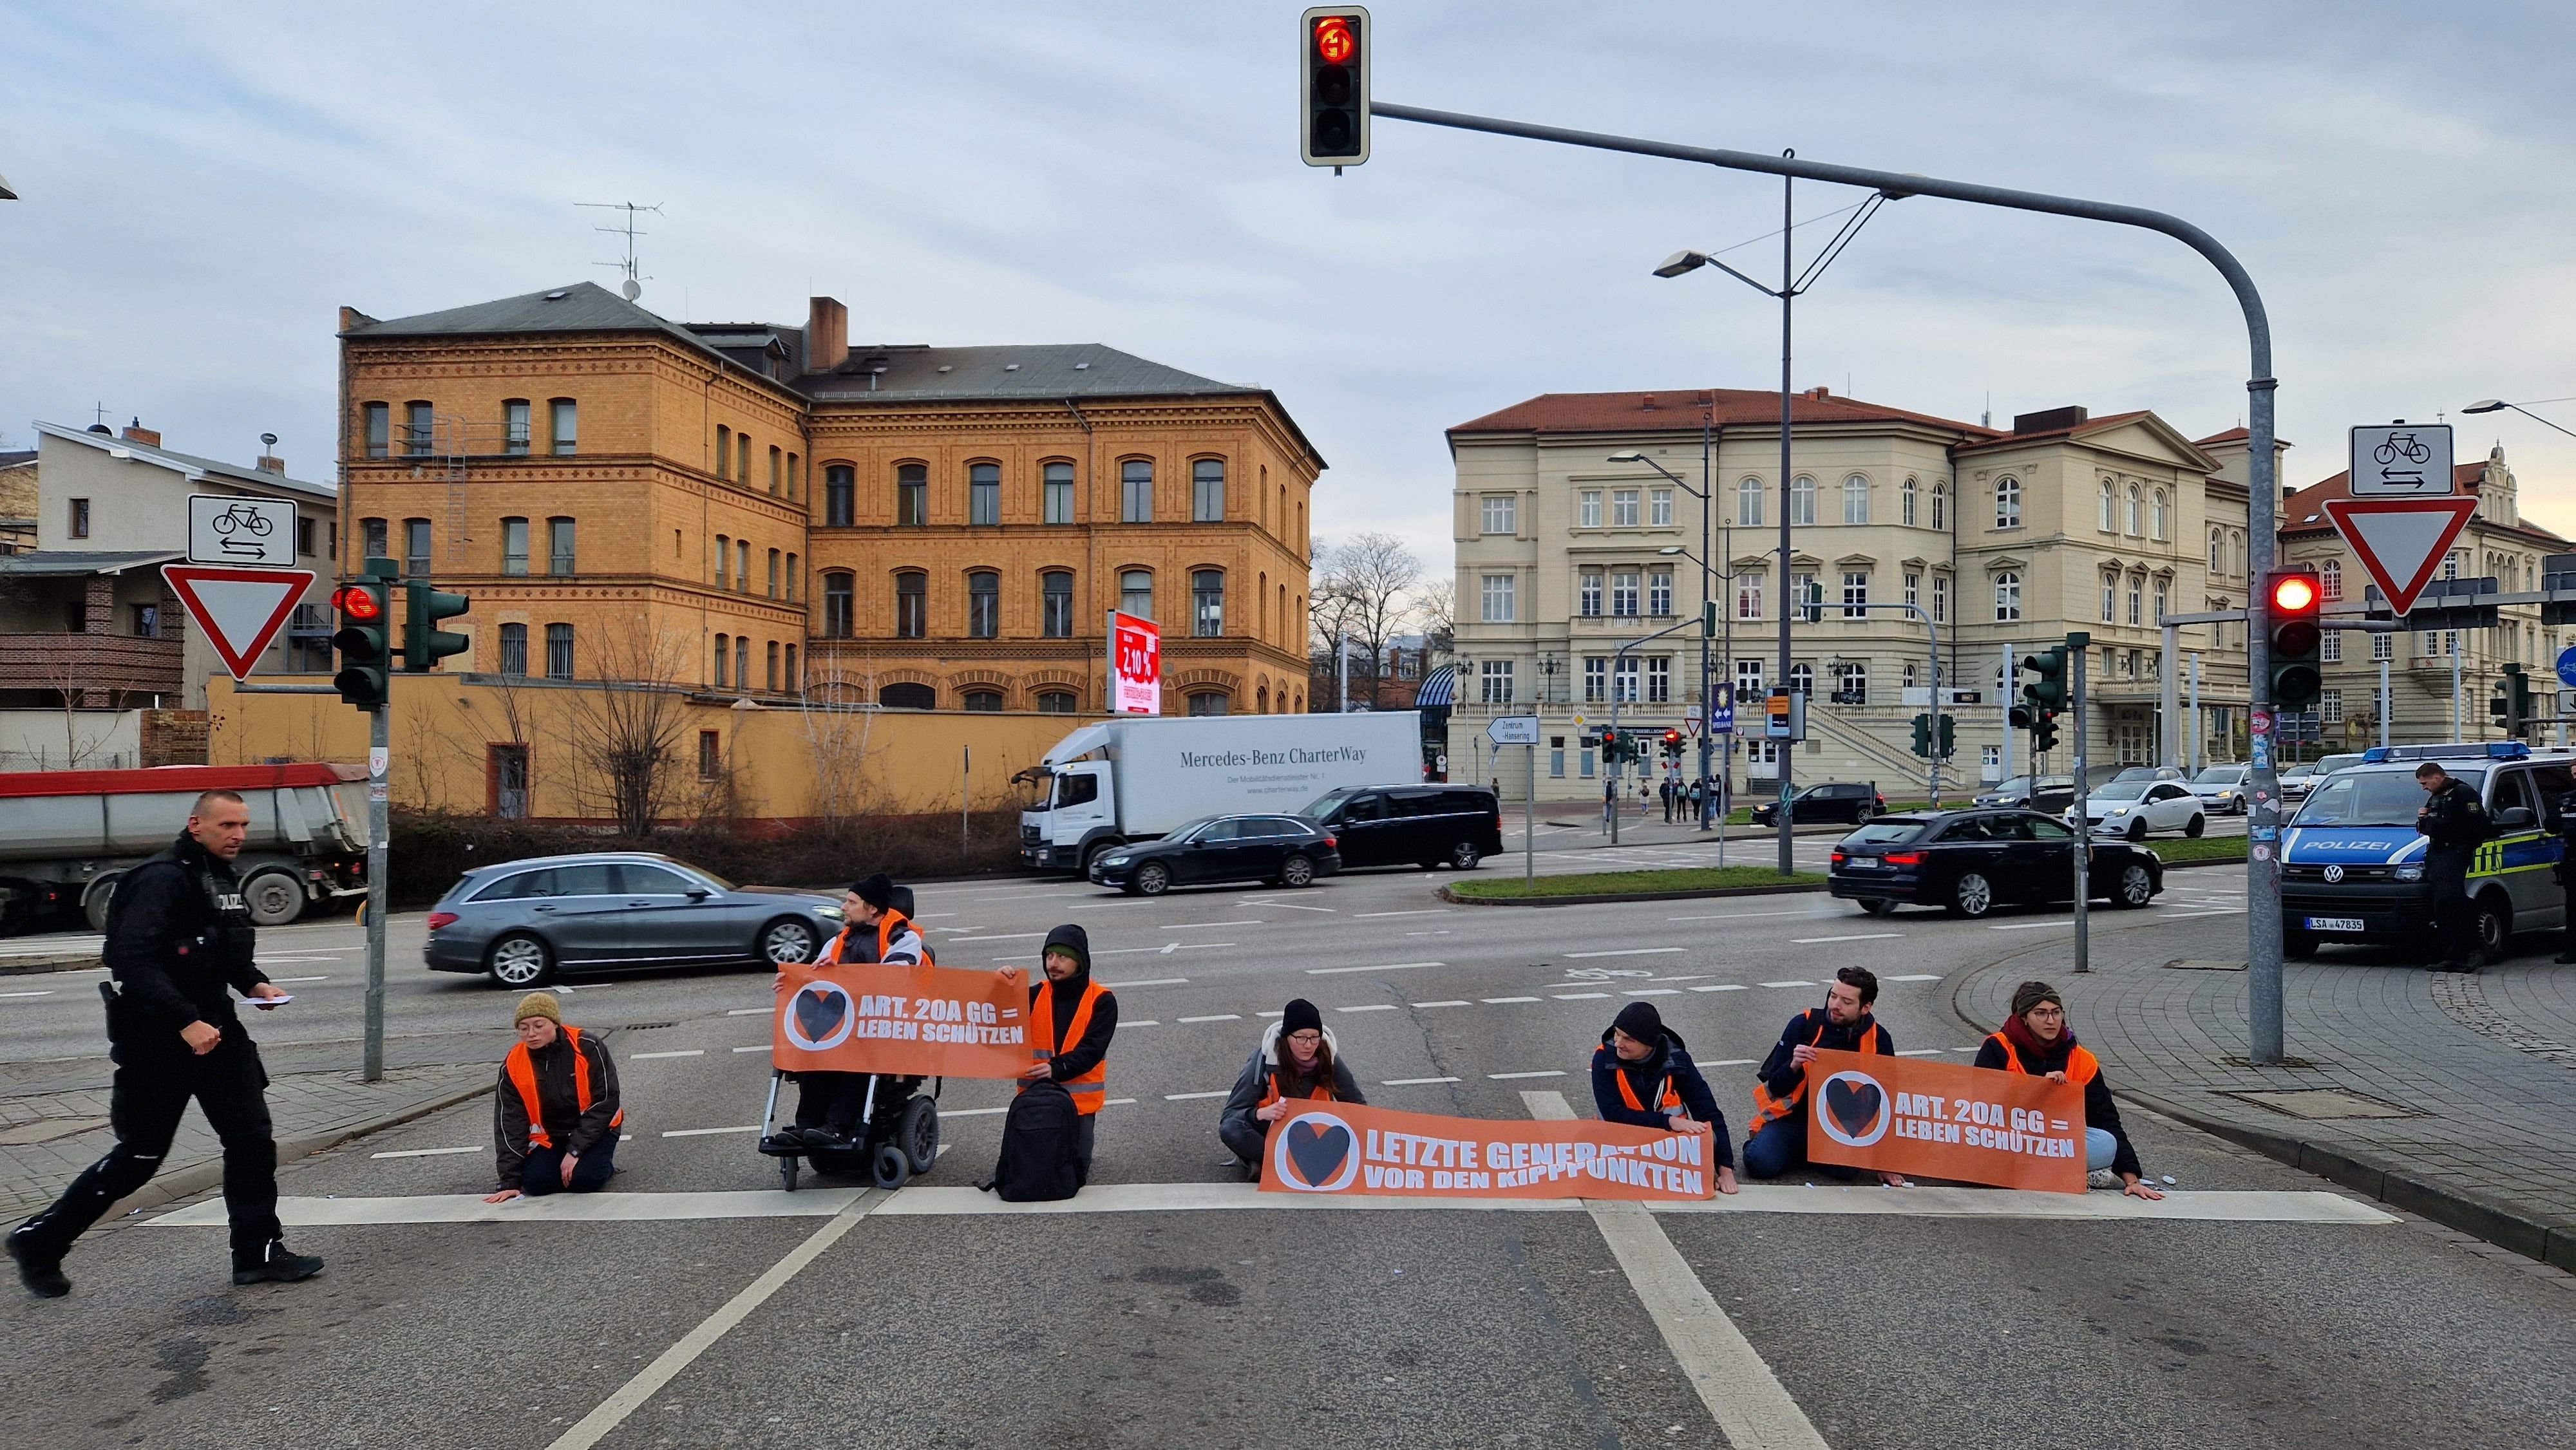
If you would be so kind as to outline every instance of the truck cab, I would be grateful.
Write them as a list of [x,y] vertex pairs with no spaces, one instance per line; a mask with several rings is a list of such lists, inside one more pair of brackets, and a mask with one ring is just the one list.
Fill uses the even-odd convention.
[[2425,865],[2428,842],[2414,827],[2425,796],[2413,773],[2427,759],[2478,791],[2496,826],[2496,835],[2478,849],[2468,877],[2481,961],[2495,961],[2512,934],[2560,928],[2566,923],[2565,897],[2554,876],[2563,848],[2557,833],[2563,798],[2576,789],[2576,755],[2561,751],[2537,753],[2520,741],[2373,748],[2361,760],[2318,781],[2285,831],[2281,853],[2283,946],[2288,957],[2310,958],[2324,942],[2419,943],[2430,937],[2435,923]]
[[1021,813],[1022,863],[1031,869],[1083,871],[1094,852],[1121,843],[1115,812],[1114,765],[1105,759],[1068,761],[1027,772],[1024,777],[1033,788],[1033,802]]

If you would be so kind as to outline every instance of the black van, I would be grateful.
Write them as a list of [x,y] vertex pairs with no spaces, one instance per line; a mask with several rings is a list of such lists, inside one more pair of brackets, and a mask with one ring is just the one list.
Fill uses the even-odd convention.
[[1482,858],[1502,851],[1500,806],[1494,790],[1482,787],[1451,785],[1340,788],[1309,805],[1303,813],[1336,837],[1344,867],[1408,864],[1430,869],[1445,863],[1462,870],[1473,869]]

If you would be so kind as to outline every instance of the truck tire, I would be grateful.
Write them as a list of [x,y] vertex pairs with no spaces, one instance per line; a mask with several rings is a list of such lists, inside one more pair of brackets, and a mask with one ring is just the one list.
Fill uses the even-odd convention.
[[92,931],[105,932],[112,896],[121,877],[109,876],[93,881],[83,895],[82,910]]
[[272,867],[257,871],[244,883],[243,895],[253,921],[258,927],[277,927],[293,923],[303,912],[308,900],[302,884],[290,871]]

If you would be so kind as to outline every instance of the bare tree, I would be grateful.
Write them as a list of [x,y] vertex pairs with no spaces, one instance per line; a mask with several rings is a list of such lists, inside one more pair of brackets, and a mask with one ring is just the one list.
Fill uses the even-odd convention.
[[1377,706],[1393,640],[1406,632],[1418,613],[1414,592],[1422,582],[1422,564],[1398,538],[1385,533],[1361,533],[1335,546],[1317,549],[1310,593],[1312,622],[1323,654],[1329,662],[1339,639],[1349,641],[1354,692]]
[[620,834],[635,840],[650,837],[678,795],[683,738],[690,722],[684,687],[676,684],[695,650],[672,633],[635,618],[596,633],[587,652],[591,668],[584,687],[569,691],[561,749],[573,764],[572,792],[587,808],[605,811],[615,822]]
[[103,706],[112,713],[119,708],[121,691],[100,689],[90,682],[88,660],[71,649],[45,653],[38,666],[42,680],[56,693],[62,707],[66,746],[63,768],[78,768],[82,762],[99,753],[104,743],[103,737],[85,735],[81,728],[81,711],[100,707],[86,704],[92,695],[104,696]]
[[1455,580],[1445,577],[1428,580],[1413,591],[1416,623],[1424,636],[1427,654],[1449,653],[1455,643]]
[[826,833],[839,838],[869,807],[865,767],[876,712],[857,705],[874,695],[874,672],[854,672],[837,655],[819,668],[809,662],[807,683],[800,702],[801,718],[813,769],[814,813]]

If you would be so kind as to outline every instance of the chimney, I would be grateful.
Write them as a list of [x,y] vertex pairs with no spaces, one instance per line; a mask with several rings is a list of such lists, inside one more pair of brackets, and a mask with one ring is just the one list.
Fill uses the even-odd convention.
[[2011,429],[2014,434],[2032,434],[2070,429],[2081,425],[2089,420],[2089,410],[2080,405],[2062,407],[2038,412],[2015,415]]
[[809,299],[809,320],[805,335],[804,371],[809,374],[831,372],[845,361],[847,354],[847,308],[834,298],[818,296]]
[[1642,410],[1653,411],[1657,407],[1655,395],[1649,393],[1642,395]]
[[1825,400],[1830,399],[1831,395],[1828,388],[1821,386],[1816,386],[1807,391],[1806,396],[1813,400]]
[[287,469],[282,458],[271,454],[263,454],[254,461],[257,469],[284,477]]
[[141,427],[138,415],[122,432],[122,436],[125,440],[159,448],[162,444],[162,436],[159,432]]

